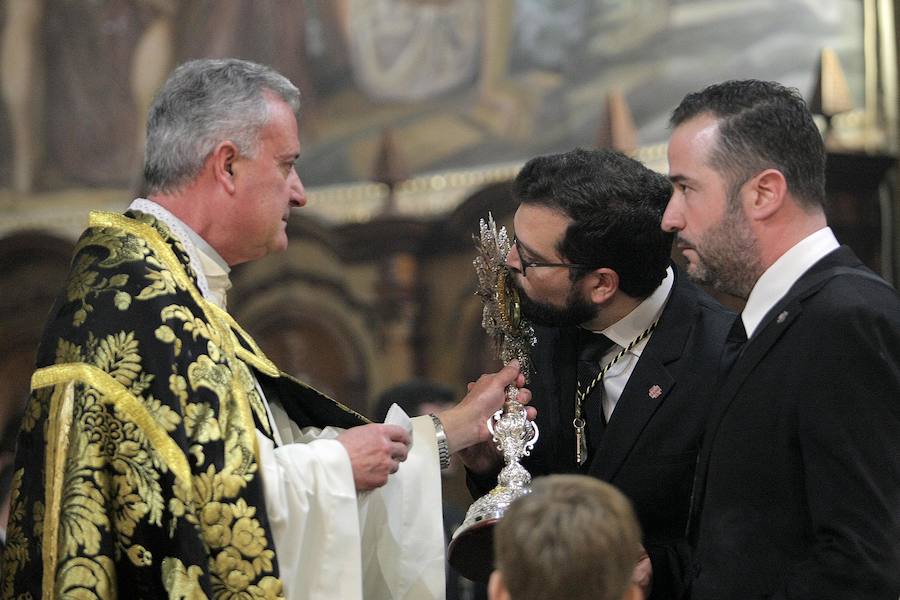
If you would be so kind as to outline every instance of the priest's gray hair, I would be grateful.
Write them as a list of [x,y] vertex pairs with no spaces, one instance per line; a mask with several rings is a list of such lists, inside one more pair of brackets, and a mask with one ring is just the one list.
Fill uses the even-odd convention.
[[269,67],[238,59],[202,59],[187,62],[178,67],[159,91],[149,110],[145,150],[144,173],[145,186],[148,193],[173,192],[194,180],[217,145],[226,140],[232,141],[243,156],[253,157],[257,151],[260,133],[269,118],[265,94],[271,94],[287,103],[297,117],[300,106],[299,90],[285,77]]

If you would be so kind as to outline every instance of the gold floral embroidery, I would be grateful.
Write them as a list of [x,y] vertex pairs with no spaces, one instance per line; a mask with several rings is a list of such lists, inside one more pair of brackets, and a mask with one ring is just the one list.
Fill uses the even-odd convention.
[[124,311],[128,309],[131,303],[132,299],[131,295],[123,291],[115,292],[114,300],[114,304],[120,311]]
[[57,344],[56,355],[56,363],[59,364],[74,363],[81,362],[83,359],[82,351],[80,347],[63,339],[59,339]]
[[211,360],[218,362],[222,360],[223,356],[219,346],[211,341],[207,342],[207,352]]
[[20,494],[24,472],[21,468],[15,472],[11,483],[10,500],[10,509],[9,522],[6,533],[6,544],[4,569],[13,573],[23,568],[29,559],[29,543],[22,529],[18,524],[24,515],[25,509]]
[[204,541],[212,548],[222,548],[228,546],[231,542],[231,525],[233,518],[231,508],[228,504],[224,504],[220,502],[209,502],[202,509],[200,515],[200,520]]
[[115,477],[114,492],[112,504],[113,516],[113,523],[117,531],[127,540],[131,538],[139,520],[148,512],[149,508],[140,495],[134,493],[134,488],[127,484],[127,480],[120,476]]
[[185,416],[184,420],[186,432],[189,438],[203,444],[221,439],[221,434],[219,424],[215,417],[215,413],[212,408],[208,403],[188,403],[185,407]]
[[164,321],[175,320],[183,322],[183,329],[192,335],[192,339],[196,340],[200,337],[218,343],[218,336],[215,331],[204,321],[200,318],[196,317],[188,308],[178,305],[171,305],[161,310],[161,319]]
[[135,338],[134,332],[123,332],[108,336],[100,341],[93,361],[99,368],[108,373],[123,385],[129,387],[141,372],[141,358],[138,352],[138,342]]
[[95,557],[76,557],[68,560],[60,566],[55,596],[60,598],[99,599],[111,598],[115,596],[116,587],[115,566],[112,560],[106,556],[97,556]]
[[182,420],[178,413],[152,396],[146,397],[145,404],[148,411],[153,417],[158,424],[162,426],[165,431],[170,432],[174,431],[175,429]]
[[253,584],[255,570],[252,564],[243,558],[236,549],[229,547],[220,552],[212,562],[211,567],[213,574],[213,588],[216,598],[227,600],[245,600],[282,598],[282,582],[273,577],[267,576],[260,579],[258,584]]
[[75,468],[66,468],[59,518],[59,541],[64,557],[76,556],[81,546],[87,554],[97,554],[100,546],[101,529],[108,529],[109,523],[105,509],[106,499],[94,479],[97,468],[102,467],[103,461],[98,452],[98,445],[89,443],[83,436],[74,436],[72,450],[77,458]]
[[35,537],[39,539],[43,537],[44,521],[44,503],[41,501],[35,501],[33,508],[34,530]]
[[114,303],[121,310],[125,310],[130,303],[130,295],[118,289],[128,284],[128,274],[116,274],[107,279],[101,278],[99,272],[90,269],[97,266],[95,258],[89,255],[81,255],[76,261],[73,268],[73,272],[69,279],[66,296],[68,302],[80,302],[80,308],[73,314],[73,325],[79,326],[85,321],[88,313],[93,311],[93,307],[87,300],[88,296],[92,295],[96,296],[104,292],[115,292]]
[[189,449],[189,453],[193,456],[195,460],[195,464],[200,465],[205,462],[205,454],[203,450],[203,445],[199,444],[192,444]]
[[136,566],[148,566],[152,565],[153,560],[151,552],[139,544],[135,544],[128,548],[127,553],[129,560]]
[[155,330],[155,337],[159,340],[165,343],[173,343],[176,339],[174,331],[167,325],[162,325]]
[[231,373],[227,366],[214,363],[207,355],[201,355],[196,362],[192,363],[188,369],[188,379],[193,390],[204,387],[210,390],[214,393],[221,399],[225,399],[230,395],[231,381]]
[[165,588],[169,594],[169,598],[175,600],[207,600],[207,596],[203,593],[198,578],[204,573],[200,567],[193,565],[186,567],[178,558],[168,557],[162,561],[162,575]]
[[262,399],[257,390],[251,373],[248,367],[243,362],[236,362],[236,371],[239,376],[241,385],[247,390],[247,399],[251,408],[255,414],[257,421],[261,426],[267,435],[272,435],[271,428],[267,412]]
[[[77,334],[78,343],[58,341],[55,365],[35,372],[29,420],[44,425],[44,439],[39,428],[30,435],[48,444],[47,464],[57,464],[62,495],[53,507],[29,497],[27,507],[22,500],[10,528],[10,543],[21,540],[23,562],[41,556],[39,544],[41,530],[59,543],[58,567],[45,572],[52,581],[55,575],[54,596],[98,597],[112,593],[117,562],[121,561],[142,569],[161,560],[163,583],[171,598],[206,598],[199,581],[210,582],[216,598],[282,598],[282,584],[274,575],[274,549],[258,513],[261,511],[250,404],[255,411],[264,405],[255,393],[251,372],[235,357],[237,347],[225,321],[210,316],[211,310],[184,276],[189,271],[182,248],[172,248],[156,238],[137,241],[134,234],[148,235],[125,218],[107,217],[117,227],[95,229],[81,244],[107,248],[109,256],[86,258],[72,284],[72,294],[86,299],[101,288],[116,289],[129,283],[127,275],[102,271],[112,265],[139,259],[155,274],[148,279],[147,296],[186,288],[196,305],[159,307],[161,321],[137,331],[90,330]],[[57,433],[47,430],[47,417],[53,390],[74,391],[68,446],[61,446],[60,461],[50,460]],[[164,557],[165,551],[146,543],[160,535],[180,536],[196,530],[208,556],[191,559]],[[192,362],[173,362],[170,372],[146,373],[141,351],[158,347],[158,341],[172,348],[176,357],[189,347]],[[114,297],[115,308],[97,305],[97,319],[101,310],[136,310],[132,296],[119,289]],[[19,521],[31,524],[28,539],[16,528]],[[89,319],[93,309],[85,302],[82,318]],[[8,578],[3,591],[13,591]],[[38,531],[38,543],[28,541]]]
[[151,283],[142,289],[136,298],[139,300],[149,300],[161,296],[174,294],[177,289],[177,284],[171,272],[167,270],[154,270],[150,269],[144,277]]
[[188,398],[187,387],[187,380],[181,375],[172,374],[169,378],[169,389],[180,402],[184,411],[184,406]]
[[213,587],[218,598],[242,598],[273,597],[267,594],[280,594],[280,584],[269,589],[252,584],[260,575],[273,569],[274,552],[269,549],[265,531],[255,517],[257,508],[248,505],[243,498],[234,503],[219,502],[222,492],[228,492],[228,480],[210,470],[196,481],[198,497],[209,499],[201,511],[200,524],[204,539],[212,551],[221,549],[210,563],[213,574]]
[[73,268],[73,272],[69,280],[66,295],[68,301],[82,300],[95,289],[95,283],[100,274],[96,271],[88,270],[95,264],[95,259],[89,255],[82,255],[76,262]]
[[182,344],[181,339],[176,337],[172,328],[167,325],[162,325],[155,330],[154,335],[161,342],[173,345],[173,350],[176,357],[180,355]]
[[42,403],[37,399],[29,399],[26,406],[22,419],[22,429],[29,433],[34,427],[43,414]]
[[140,261],[148,257],[150,250],[144,240],[137,236],[130,235],[120,229],[112,227],[103,227],[90,229],[90,234],[86,236],[77,244],[74,252],[77,256],[85,248],[91,246],[98,246],[104,248],[108,251],[108,256],[97,264],[101,268],[111,268],[126,263]]
[[233,506],[233,514],[236,520],[232,529],[232,545],[246,557],[252,560],[256,574],[266,571],[271,571],[273,567],[272,562],[275,553],[267,547],[266,532],[255,517],[256,513],[256,508],[248,505],[244,499],[239,499]]

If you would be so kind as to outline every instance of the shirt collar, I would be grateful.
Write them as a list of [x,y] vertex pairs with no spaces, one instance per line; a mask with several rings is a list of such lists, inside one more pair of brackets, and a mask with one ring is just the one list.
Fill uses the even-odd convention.
[[[672,268],[668,266],[664,279],[651,295],[645,299],[627,315],[615,323],[600,332],[623,349],[658,320],[665,306],[674,284],[674,273]],[[649,338],[649,336],[630,349],[632,353],[639,357]]]
[[218,252],[190,227],[172,213],[162,206],[148,199],[138,198],[133,201],[127,209],[138,211],[152,215],[167,225],[174,236],[181,241],[189,257],[198,279],[198,287],[205,298],[224,308],[225,304],[226,293],[231,286],[229,277],[230,268]]
[[804,273],[822,258],[840,246],[830,227],[824,227],[803,239],[781,256],[766,270],[753,287],[741,315],[748,338],[752,336],[766,315]]

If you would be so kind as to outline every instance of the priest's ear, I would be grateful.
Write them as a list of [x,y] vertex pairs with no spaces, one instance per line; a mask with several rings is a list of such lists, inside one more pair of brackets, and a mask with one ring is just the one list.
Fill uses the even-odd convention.
[[510,596],[505,583],[502,572],[499,570],[494,570],[491,575],[488,584],[488,600],[511,600]]
[[234,165],[238,157],[238,151],[236,145],[229,140],[225,140],[217,145],[211,154],[209,158],[212,174],[216,181],[229,193],[234,193],[236,189],[234,178]]

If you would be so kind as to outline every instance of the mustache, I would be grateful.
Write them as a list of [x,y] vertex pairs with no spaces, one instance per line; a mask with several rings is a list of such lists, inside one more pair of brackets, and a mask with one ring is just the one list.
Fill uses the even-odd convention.
[[694,244],[679,234],[677,234],[675,238],[674,243],[676,247],[689,247],[693,248]]

